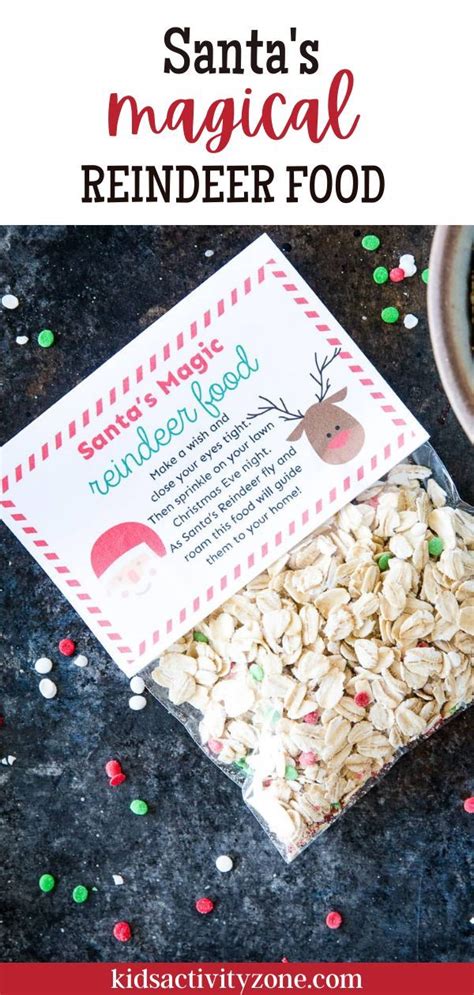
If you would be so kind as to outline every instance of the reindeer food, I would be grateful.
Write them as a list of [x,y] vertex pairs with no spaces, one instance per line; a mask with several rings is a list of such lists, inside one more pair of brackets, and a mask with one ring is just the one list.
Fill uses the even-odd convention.
[[[454,493],[447,474],[444,488],[433,478],[430,467],[408,462],[393,469],[384,482],[378,482],[296,546],[201,623],[200,631],[207,641],[198,641],[192,631],[169,648],[149,674],[149,687],[183,720],[213,760],[243,785],[243,796],[286,860],[290,860],[346,809],[404,750],[432,731],[473,698],[474,608],[474,520],[466,505],[448,506],[447,496]],[[439,538],[444,548],[436,560],[429,554],[429,544]],[[423,446],[424,453],[439,470],[441,465],[430,446]]]

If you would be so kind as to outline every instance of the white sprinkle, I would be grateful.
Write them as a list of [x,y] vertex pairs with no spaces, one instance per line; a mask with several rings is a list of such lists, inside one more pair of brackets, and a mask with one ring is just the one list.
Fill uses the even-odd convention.
[[474,925],[474,916],[470,918],[470,924]]
[[21,346],[27,344],[29,340],[28,336],[25,335],[21,335],[16,337],[16,343]]
[[50,659],[45,657],[41,657],[35,662],[34,666],[36,671],[41,674],[48,674],[52,669],[53,665]]
[[415,315],[411,314],[407,314],[403,319],[403,323],[405,328],[410,329],[415,328],[418,323],[419,319]]
[[214,250],[210,249],[206,249],[204,253],[205,257],[209,258],[213,256],[214,254]]
[[129,707],[133,710],[137,711],[142,709],[147,705],[147,700],[144,696],[138,695],[133,695],[129,700]]
[[12,755],[8,755],[7,758],[8,765],[12,766],[16,761],[17,758],[16,757]]
[[85,655],[81,654],[80,654],[75,657],[74,656],[73,663],[77,666],[82,668],[88,665],[88,659]]
[[17,308],[19,304],[19,300],[15,295],[9,294],[5,294],[2,298],[2,305],[7,309],[12,310]]
[[57,686],[53,681],[48,678],[43,678],[39,684],[39,688],[41,695],[47,699],[51,699],[55,697],[57,693]]
[[124,879],[121,875],[117,874],[113,874],[113,878],[114,884],[118,886],[124,884]]
[[233,862],[230,856],[226,855],[220,855],[216,860],[216,867],[220,872],[225,873],[230,872],[233,868]]
[[145,683],[139,675],[135,675],[130,681],[130,688],[135,695],[141,695],[145,689]]
[[416,273],[417,269],[415,262],[414,256],[411,254],[405,254],[400,257],[399,262],[399,266],[404,272],[406,277],[411,277]]
[[8,765],[8,760],[5,756],[3,759],[2,757],[1,764],[4,765]]

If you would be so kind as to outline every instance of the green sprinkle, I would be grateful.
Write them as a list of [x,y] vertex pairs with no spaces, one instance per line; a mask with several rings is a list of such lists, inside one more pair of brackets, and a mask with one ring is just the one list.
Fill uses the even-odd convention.
[[378,560],[378,566],[380,571],[384,571],[388,569],[389,564],[389,560],[393,557],[393,553],[387,552],[386,553],[382,553]]
[[205,643],[209,643],[209,641],[208,637],[204,634],[198,631],[194,631],[193,633],[193,637],[194,641]]
[[381,317],[384,322],[390,324],[395,323],[399,318],[399,312],[397,308],[393,306],[389,306],[384,308],[381,312]]
[[83,885],[79,885],[74,888],[72,893],[72,897],[75,903],[80,904],[84,903],[88,898],[89,892],[87,887]]
[[443,541],[438,537],[434,537],[428,541],[428,549],[430,556],[439,557],[443,551],[444,547]]
[[51,892],[55,888],[56,882],[54,876],[48,873],[44,873],[39,879],[39,888],[45,893]]
[[342,807],[340,802],[334,802],[336,803],[331,803],[331,808],[335,809],[336,810],[341,809],[341,807]]
[[378,236],[373,234],[366,234],[362,239],[361,244],[363,248],[369,251],[373,251],[377,249],[380,245],[380,240]]
[[425,268],[421,273],[421,277],[422,281],[426,284],[428,284],[429,280],[429,268]]
[[264,675],[264,669],[258,664],[254,663],[249,666],[249,672],[254,679],[259,682],[263,681]]
[[384,284],[388,279],[389,274],[387,268],[383,266],[378,266],[373,272],[373,279],[376,284]]
[[296,768],[292,764],[287,764],[285,768],[285,778],[291,781],[298,780],[298,773]]
[[149,810],[149,806],[144,800],[138,799],[134,799],[130,804],[130,809],[133,814],[137,815],[142,816],[147,814]]
[[234,766],[243,771],[246,772],[250,769],[249,768],[247,761],[245,757],[243,757],[238,760],[234,762]]
[[49,329],[44,329],[38,334],[38,338],[37,340],[39,345],[44,348],[48,348],[53,345],[55,337],[53,332]]

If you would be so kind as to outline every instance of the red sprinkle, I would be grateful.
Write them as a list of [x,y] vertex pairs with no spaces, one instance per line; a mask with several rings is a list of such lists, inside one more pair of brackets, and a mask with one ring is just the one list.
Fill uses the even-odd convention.
[[395,283],[400,282],[405,278],[405,273],[403,269],[399,267],[394,267],[390,272],[390,280]]
[[212,738],[208,740],[207,744],[212,753],[219,754],[223,748],[223,744],[218,740]]
[[467,813],[472,814],[474,813],[474,796],[472,796],[465,799],[463,805],[464,809]]
[[354,699],[354,703],[361,708],[365,708],[369,705],[371,700],[369,694],[366,692],[360,692],[355,695]]
[[110,778],[122,772],[121,763],[117,760],[113,759],[108,761],[105,765],[105,769],[106,773]]
[[196,910],[201,914],[206,915],[213,911],[214,907],[213,901],[210,898],[204,897],[196,901],[195,906]]
[[342,916],[339,912],[335,911],[330,911],[326,917],[326,925],[331,929],[337,929],[341,926],[342,922]]
[[76,649],[76,645],[74,641],[68,638],[60,640],[58,647],[61,654],[68,657],[73,655]]
[[298,758],[298,763],[303,767],[314,766],[317,762],[317,758],[313,751],[309,750],[301,753]]
[[5,724],[5,720],[4,716],[0,714],[0,727],[4,726]]
[[132,933],[130,924],[126,921],[118,921],[114,926],[113,930],[113,934],[116,939],[121,942],[127,942],[131,939]]
[[319,713],[316,711],[314,711],[309,713],[304,716],[304,722],[308,724],[313,725],[317,724],[317,723],[319,719]]
[[126,775],[121,771],[112,776],[109,781],[110,786],[117,786],[123,783],[126,779]]
[[422,640],[417,643],[417,647],[420,648],[424,648],[429,647],[430,644],[427,642],[423,640]]

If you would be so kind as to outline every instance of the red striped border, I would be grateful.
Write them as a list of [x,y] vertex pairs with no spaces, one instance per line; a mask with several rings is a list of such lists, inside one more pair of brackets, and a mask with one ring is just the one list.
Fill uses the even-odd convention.
[[[163,632],[168,635],[185,622],[189,614],[194,614],[201,610],[203,615],[217,592],[224,593],[229,585],[239,579],[243,569],[253,569],[260,560],[262,570],[268,556],[279,550],[285,534],[279,529],[270,542],[265,543],[255,552],[249,554],[244,563],[236,565],[230,573],[225,574],[202,594],[196,596],[188,607],[183,606],[175,619],[171,618],[164,623],[162,630],[157,629],[146,639],[140,641],[135,659],[123,660],[130,665],[159,643]],[[137,367],[134,376],[134,383],[138,383],[156,370],[159,362],[169,360],[173,350],[178,351],[198,336],[200,327],[206,329],[229,308],[233,307],[265,280],[265,265],[260,265],[254,277],[247,277],[239,288],[233,287],[225,298],[221,298],[198,319],[191,322],[186,332],[180,331],[174,340],[163,345],[161,353],[154,353],[145,364]],[[338,487],[332,487],[325,496],[321,496],[287,525],[285,532],[290,538],[294,535],[299,524],[306,526],[311,519],[319,517],[324,508],[330,517],[335,501],[349,491],[353,482],[362,483],[369,467],[371,472],[379,467],[381,477],[385,471],[384,465],[392,456],[393,449],[403,448],[406,436],[402,430],[394,443],[386,443],[381,454],[375,454],[345,477]],[[332,346],[342,345],[339,338],[321,318],[295,284],[289,281],[285,270],[275,269],[275,260],[269,259],[266,264],[285,292],[292,295],[296,306],[309,309],[304,312],[318,333],[324,333],[327,343]],[[23,469],[31,472],[77,433],[78,420],[72,420],[65,431],[58,431],[54,437],[54,446],[47,441],[40,448],[41,457],[33,453],[28,458],[28,463],[15,468],[15,482],[19,483],[23,478]],[[93,407],[84,411],[79,418],[85,428],[93,417],[102,415],[105,406],[115,404],[118,396],[127,394],[131,388],[130,378],[125,376],[119,388],[111,387],[106,399],[99,398]],[[348,369],[357,376],[362,386],[369,388],[375,385],[349,351],[340,352],[338,359],[349,363]],[[50,549],[46,541],[38,537],[33,543],[43,552],[46,559],[54,562],[57,574],[70,574],[69,570]],[[26,517],[17,512],[12,500],[0,500],[0,506],[9,511],[14,521],[24,523],[20,526],[26,534],[37,534],[36,529],[27,523]],[[80,602],[93,601],[78,580],[71,577],[66,582]],[[105,633],[122,655],[134,653],[117,632]],[[396,409],[389,403],[382,392],[370,391],[372,400],[386,402],[380,407],[388,416],[396,415]],[[86,604],[86,608],[92,616],[103,615],[99,606]],[[398,427],[406,426],[404,418],[391,417],[391,421]],[[100,619],[97,624],[105,629],[114,627],[107,619]],[[2,491],[8,490],[10,483],[7,475],[2,482]]]
[[248,295],[265,280],[266,274],[265,265],[259,265],[254,274],[246,277],[239,286],[231,288],[226,297],[221,297],[183,330],[179,331],[173,339],[167,342],[149,357],[147,361],[138,365],[132,376],[125,376],[117,386],[112,386],[104,396],[99,398],[88,408],[83,411],[64,428],[56,433],[52,439],[45,442],[39,447],[39,451],[30,455],[23,464],[18,465],[2,477],[0,488],[2,494],[9,492],[12,486],[20,483],[26,473],[32,472],[78,434],[77,432],[89,426],[92,420],[100,416],[147,377],[155,373],[160,363],[168,361],[173,354],[181,350],[200,334],[204,333],[228,311]]
[[[330,327],[321,317],[318,312],[311,308],[307,299],[298,290],[297,285],[291,282],[282,282],[288,280],[288,276],[284,270],[271,268],[271,273],[279,282],[284,291],[290,294],[295,304],[303,309],[305,315],[312,323],[315,330],[319,333],[323,333],[328,345],[335,347],[341,347],[342,343],[336,331],[332,331]],[[371,390],[375,385],[369,374],[364,372],[363,367],[354,358],[351,352],[344,350],[339,353],[338,358],[346,362],[351,373],[357,376],[360,384],[368,389],[373,400],[380,402],[380,407],[383,412],[391,416],[391,420],[396,427],[406,426],[406,420],[396,413],[396,409],[381,391]],[[275,260],[271,259],[266,263],[270,268],[276,265]]]

